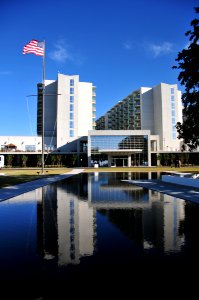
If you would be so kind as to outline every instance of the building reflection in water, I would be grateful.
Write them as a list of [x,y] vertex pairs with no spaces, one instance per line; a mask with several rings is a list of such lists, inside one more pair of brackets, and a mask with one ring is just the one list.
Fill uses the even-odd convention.
[[[55,185],[50,185],[37,190],[38,251],[47,260],[55,260],[59,266],[65,266],[69,264],[79,264],[81,257],[92,256],[96,250],[97,236],[96,216],[97,212],[106,217],[108,221],[121,231],[128,239],[133,240],[142,247],[144,251],[149,252],[154,248],[164,253],[181,251],[181,248],[184,243],[184,232],[179,233],[179,228],[185,217],[185,201],[138,187],[121,180],[124,179],[133,179],[139,174],[113,173],[108,175],[104,173],[97,173],[93,174],[83,174],[77,178],[70,178]],[[140,178],[146,178],[146,174],[142,174]]]
[[184,211],[185,203],[183,200],[179,199],[163,194],[153,191],[149,191],[149,194],[151,206],[150,209],[144,210],[142,215],[143,233],[143,245],[145,249],[149,249],[153,247],[161,249],[166,253],[173,251],[180,251],[182,246],[184,242],[184,235],[179,235],[179,230],[181,222],[184,218]]
[[93,209],[89,207],[86,201],[81,199],[80,195],[74,191],[78,192],[78,188],[71,192],[67,184],[51,185],[42,188],[42,202],[38,202],[38,227],[39,253],[46,259],[56,259],[59,266],[64,266],[70,264],[78,264],[80,261],[80,257],[93,254],[95,242],[94,241],[95,236],[93,223],[95,219]]
[[[96,184],[96,176],[88,178],[88,200],[89,206],[99,210],[103,210],[103,213],[118,227],[129,237],[135,240],[147,250],[154,248],[160,249],[166,253],[172,251],[180,251],[184,241],[184,235],[179,233],[180,224],[185,219],[185,203],[183,200],[153,191],[149,190],[121,181],[121,175],[118,173],[114,173],[107,179],[106,175],[101,175],[101,185]],[[125,180],[127,176],[129,180],[136,179],[146,179],[146,174],[138,173],[123,173]],[[148,179],[152,178],[151,173],[147,173]]]

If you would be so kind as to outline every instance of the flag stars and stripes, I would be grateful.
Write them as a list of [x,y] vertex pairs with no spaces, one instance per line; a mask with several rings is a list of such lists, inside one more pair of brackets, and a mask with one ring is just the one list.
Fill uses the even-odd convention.
[[36,40],[31,40],[30,42],[26,44],[23,48],[23,54],[32,53],[38,56],[44,56],[44,42],[39,42]]

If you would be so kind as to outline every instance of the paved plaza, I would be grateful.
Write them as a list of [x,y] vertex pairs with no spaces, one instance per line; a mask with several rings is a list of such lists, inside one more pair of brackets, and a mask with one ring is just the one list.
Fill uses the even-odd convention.
[[80,173],[83,172],[84,169],[73,169],[72,171],[62,174],[46,178],[35,180],[28,182],[12,186],[7,187],[0,189],[0,201],[1,201],[18,196],[19,195],[44,186],[55,182],[61,180],[65,179],[72,176]]
[[160,180],[155,180],[151,179],[153,180],[124,180],[137,186],[139,186],[148,189],[153,190],[178,198],[194,202],[199,203],[199,189],[188,186],[184,186],[179,184],[175,184],[164,182]]

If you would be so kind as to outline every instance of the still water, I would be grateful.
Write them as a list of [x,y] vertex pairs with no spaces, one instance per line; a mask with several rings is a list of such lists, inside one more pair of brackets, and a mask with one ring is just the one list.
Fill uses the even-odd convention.
[[0,279],[2,284],[8,284],[18,283],[18,291],[22,290],[24,283],[30,287],[26,299],[43,299],[45,292],[51,293],[52,286],[65,289],[82,283],[86,284],[106,285],[115,282],[114,286],[121,285],[131,286],[138,281],[143,283],[149,281],[153,273],[154,281],[168,273],[168,278],[183,278],[191,276],[187,272],[198,266],[199,236],[199,205],[176,198],[138,187],[122,180],[131,179],[157,178],[158,173],[97,173],[87,174],[83,173],[5,201],[0,202]]

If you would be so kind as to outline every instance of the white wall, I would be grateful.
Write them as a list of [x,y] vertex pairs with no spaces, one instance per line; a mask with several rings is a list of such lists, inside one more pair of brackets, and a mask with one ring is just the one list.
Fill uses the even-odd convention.
[[36,151],[41,151],[42,147],[42,138],[37,136],[0,136],[0,146],[1,148],[9,144],[13,144],[18,147],[17,148],[16,151],[25,151],[25,147],[26,145],[30,145],[35,146]]
[[171,88],[174,88],[175,108],[175,125],[178,121],[182,121],[182,107],[181,103],[180,94],[177,88],[177,85],[173,85],[162,83],[161,84],[153,88],[154,110],[154,130],[153,134],[159,135],[160,139],[160,149],[167,151],[176,151],[180,150],[180,141],[181,140],[177,139],[177,133],[176,135],[176,139],[173,139],[172,134],[172,120],[171,97]]
[[67,142],[67,138],[69,137],[69,117],[70,97],[70,84],[69,77],[65,75],[61,74],[58,74],[57,93],[61,95],[57,95],[57,147],[59,147],[63,145]]
[[154,131],[154,114],[153,97],[153,93],[151,88],[143,88],[142,86],[141,91],[141,96],[140,94],[141,102],[141,129],[144,130],[150,130],[153,135]]
[[92,130],[92,83],[80,82],[79,81],[79,86],[78,105],[78,113],[77,111],[78,119],[78,126],[77,135],[80,136],[87,136],[88,134],[88,130]]
[[179,91],[177,93],[177,101],[178,105],[177,116],[177,122],[178,122],[182,123],[183,121],[182,110],[183,112],[182,97],[182,93],[183,92]]
[[[58,74],[57,87],[57,94],[61,94],[57,96],[57,107],[52,109],[56,110],[57,116],[57,128],[56,132],[57,138],[57,147],[61,147],[71,140],[70,133],[70,95],[74,97],[74,108],[73,112],[74,136],[73,138],[81,136],[88,136],[88,130],[92,130],[92,97],[93,93],[92,90],[93,86],[92,83],[83,82],[79,82],[79,75],[70,75]],[[74,79],[74,86],[71,86],[70,85],[70,79]],[[73,87],[74,89],[74,94],[70,94],[70,88]],[[54,126],[54,119],[52,124],[50,124]]]

